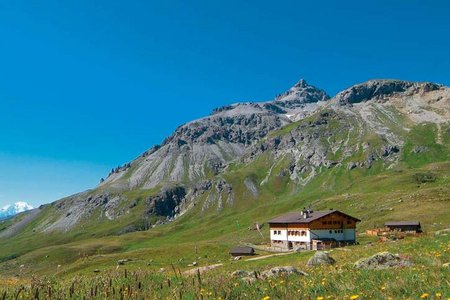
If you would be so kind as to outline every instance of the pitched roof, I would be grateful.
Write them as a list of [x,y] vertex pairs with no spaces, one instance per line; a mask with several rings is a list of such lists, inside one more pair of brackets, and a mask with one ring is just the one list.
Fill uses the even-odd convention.
[[235,253],[236,254],[252,254],[254,253],[254,249],[251,247],[234,247],[236,248],[232,248],[229,253],[231,254]]
[[289,223],[302,224],[306,224],[331,214],[336,213],[342,214],[355,220],[358,222],[361,220],[341,212],[337,210],[328,210],[326,211],[311,211],[306,219],[303,215],[301,211],[293,212],[283,215],[277,217],[268,221],[269,224],[285,224]]
[[420,222],[418,221],[390,221],[385,223],[385,226],[420,226]]

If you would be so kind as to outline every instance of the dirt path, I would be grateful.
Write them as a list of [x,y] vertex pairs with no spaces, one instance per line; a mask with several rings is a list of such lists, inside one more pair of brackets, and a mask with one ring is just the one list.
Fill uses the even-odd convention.
[[[202,267],[193,268],[183,272],[182,274],[188,276],[197,274],[197,272],[200,272],[201,274],[210,270],[218,268],[223,266],[223,263],[218,263],[220,264],[215,264]],[[284,252],[282,253],[272,254],[250,258],[242,261],[253,261],[260,260],[272,257],[288,255],[296,252]]]
[[218,268],[224,265],[221,262],[220,264],[216,264],[202,267],[194,268],[183,272],[182,274],[185,275],[193,275],[197,274],[197,272],[203,273],[210,270]]

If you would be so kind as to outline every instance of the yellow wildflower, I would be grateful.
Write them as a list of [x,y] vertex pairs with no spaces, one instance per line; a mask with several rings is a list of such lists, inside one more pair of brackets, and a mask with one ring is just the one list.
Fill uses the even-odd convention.
[[438,292],[436,293],[435,294],[436,298],[440,299],[442,297],[442,293]]
[[421,299],[425,299],[429,297],[429,294],[427,293],[423,293],[420,297]]
[[352,295],[350,298],[350,300],[355,300],[359,298],[359,295]]
[[265,296],[262,300],[270,300],[270,297],[269,296]]
[[315,299],[317,300],[324,300],[324,297],[320,296]]

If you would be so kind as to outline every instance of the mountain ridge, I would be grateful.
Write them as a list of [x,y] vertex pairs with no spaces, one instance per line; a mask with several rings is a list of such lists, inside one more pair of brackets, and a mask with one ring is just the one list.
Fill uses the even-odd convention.
[[[235,205],[237,199],[242,197],[241,185],[254,197],[258,197],[259,190],[273,178],[286,178],[283,182],[292,182],[298,191],[323,172],[323,168],[343,168],[350,171],[356,168],[370,169],[379,162],[391,169],[398,163],[412,128],[425,122],[440,124],[450,121],[449,88],[431,83],[419,83],[396,80],[372,80],[352,86],[331,98],[323,91],[300,80],[297,84],[271,101],[239,103],[216,109],[211,115],[181,125],[162,144],[153,147],[131,162],[113,170],[97,188],[74,195],[47,205],[53,208],[52,218],[44,220],[34,230],[44,232],[71,231],[86,220],[99,223],[129,218],[130,224],[117,231],[118,234],[145,229],[176,219],[200,204],[203,212],[214,206],[218,212],[226,207]],[[245,178],[242,183],[233,184],[227,178],[228,170],[232,164],[250,165],[264,156],[271,165],[264,172],[266,177],[258,182],[250,177]],[[96,221],[92,220],[93,215],[98,215]]]

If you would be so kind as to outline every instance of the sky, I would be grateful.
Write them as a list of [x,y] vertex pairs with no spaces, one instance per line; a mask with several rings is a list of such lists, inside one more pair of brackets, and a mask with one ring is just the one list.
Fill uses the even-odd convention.
[[0,6],[0,206],[24,200],[36,206],[94,187],[114,167],[131,160],[172,133],[177,126],[210,113],[213,108],[241,101],[267,101],[292,86],[301,78],[333,95],[354,84],[375,78],[392,78],[416,81],[429,81],[450,85],[450,1],[275,1],[119,1],[113,0],[39,1],[3,0]]

